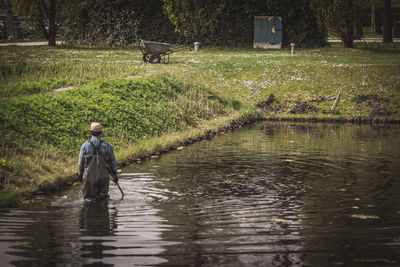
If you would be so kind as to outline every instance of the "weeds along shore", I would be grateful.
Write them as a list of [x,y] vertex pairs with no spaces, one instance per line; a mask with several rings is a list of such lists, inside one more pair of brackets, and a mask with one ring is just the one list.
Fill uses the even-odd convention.
[[0,206],[7,207],[38,192],[49,193],[74,183],[74,177],[80,145],[89,138],[88,127],[91,121],[100,121],[105,127],[104,139],[114,146],[118,162],[124,164],[172,149],[224,129],[263,117],[275,120],[364,122],[400,121],[400,48],[398,44],[357,44],[356,49],[345,49],[338,46],[308,49],[298,49],[295,56],[291,56],[288,50],[258,50],[242,48],[201,48],[200,53],[184,51],[171,55],[170,64],[147,64],[143,62],[141,52],[136,49],[107,49],[80,47],[0,47],[0,160],[1,177]]

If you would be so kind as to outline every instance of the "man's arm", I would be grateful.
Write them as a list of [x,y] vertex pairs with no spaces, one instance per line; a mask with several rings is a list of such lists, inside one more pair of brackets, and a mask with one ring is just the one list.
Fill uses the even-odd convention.
[[110,166],[113,173],[114,174],[116,175],[117,173],[117,164],[114,152],[112,147],[110,145]]
[[78,163],[78,171],[79,169],[78,176],[80,181],[82,181],[83,177],[84,169],[84,165],[85,161],[84,163],[85,158],[84,157],[84,149],[85,147],[83,143],[80,149],[80,151]]
[[111,175],[113,176],[113,180],[116,184],[118,182],[117,171],[117,163],[116,161],[114,152],[112,147],[110,144],[110,155],[109,159],[110,159],[109,165],[110,163],[111,173],[112,171]]

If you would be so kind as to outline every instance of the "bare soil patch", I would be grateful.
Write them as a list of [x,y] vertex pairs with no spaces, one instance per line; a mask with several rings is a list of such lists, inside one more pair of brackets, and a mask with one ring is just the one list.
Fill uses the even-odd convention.
[[330,97],[321,96],[315,99],[305,102],[303,101],[289,100],[283,100],[284,102],[289,101],[293,101],[297,102],[294,105],[292,104],[289,105],[283,104],[272,94],[270,94],[267,100],[259,103],[256,106],[261,109],[268,114],[274,114],[282,112],[293,114],[305,114],[318,112],[319,108],[307,103],[312,102],[327,101]]
[[388,111],[387,109],[383,107],[383,104],[389,102],[389,99],[381,97],[376,94],[372,94],[368,95],[358,95],[353,98],[352,97],[352,101],[357,103],[361,105],[365,105],[366,106],[371,107],[370,114],[371,117],[375,117],[377,116],[384,117],[388,117],[392,115],[392,112]]

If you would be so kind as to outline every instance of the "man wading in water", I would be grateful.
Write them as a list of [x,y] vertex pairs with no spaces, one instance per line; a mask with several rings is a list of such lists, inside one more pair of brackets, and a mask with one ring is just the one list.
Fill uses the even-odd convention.
[[83,193],[84,200],[91,202],[100,199],[108,199],[109,181],[109,174],[111,174],[115,183],[118,183],[117,170],[117,166],[113,149],[110,144],[100,139],[100,135],[102,134],[102,127],[100,123],[92,122],[90,130],[92,137],[90,141],[86,142],[81,146],[78,164],[79,170],[79,179],[84,182]]

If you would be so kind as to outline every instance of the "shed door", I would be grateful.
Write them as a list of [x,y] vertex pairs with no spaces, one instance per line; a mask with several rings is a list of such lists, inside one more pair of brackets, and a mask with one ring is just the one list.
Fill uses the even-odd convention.
[[268,19],[266,18],[258,18],[256,17],[254,21],[254,41],[257,42],[267,43],[268,39]]
[[272,45],[281,43],[282,37],[282,21],[277,17],[273,17],[268,23],[268,43],[272,44]]

